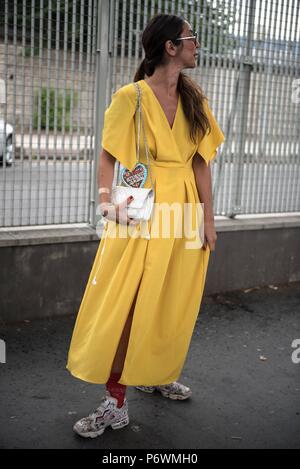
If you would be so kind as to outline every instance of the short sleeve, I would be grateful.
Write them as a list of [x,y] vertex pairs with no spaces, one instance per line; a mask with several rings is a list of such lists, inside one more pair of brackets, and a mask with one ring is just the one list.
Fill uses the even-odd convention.
[[204,109],[209,120],[211,126],[211,130],[210,134],[208,129],[206,134],[199,142],[197,149],[197,153],[203,157],[207,165],[217,154],[217,147],[225,141],[225,137],[216,120],[208,104],[206,98],[204,101]]
[[129,85],[125,85],[114,93],[112,97],[111,103],[104,113],[104,123],[102,133],[102,148],[109,152],[114,157],[125,167],[131,171],[134,167],[136,163],[136,145],[135,122],[134,118],[136,106],[135,99],[136,93],[135,88]]

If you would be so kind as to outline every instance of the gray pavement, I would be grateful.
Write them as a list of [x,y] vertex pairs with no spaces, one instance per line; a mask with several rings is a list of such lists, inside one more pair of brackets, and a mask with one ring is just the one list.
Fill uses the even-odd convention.
[[294,350],[291,346],[294,339],[300,339],[300,283],[277,287],[273,286],[210,296],[204,298],[188,355],[181,378],[182,382],[192,387],[193,395],[190,400],[182,402],[168,400],[159,395],[144,394],[131,387],[128,391],[129,408],[131,420],[129,426],[118,431],[107,429],[103,435],[93,440],[84,440],[72,433],[73,422],[90,412],[98,405],[104,390],[104,385],[92,385],[73,378],[65,368],[67,353],[75,316],[51,318],[42,320],[26,321],[12,325],[0,324],[0,337],[6,341],[7,353],[6,364],[0,364],[0,448],[79,448],[132,449],[138,448],[155,449],[180,448],[300,448],[300,364],[293,363],[291,356]]
[[[73,160],[67,159],[49,160],[16,160],[14,166],[5,170],[0,166],[0,216],[3,226],[24,226],[44,224],[54,224],[82,222],[89,219],[88,210],[90,198],[90,184],[93,172],[93,161]],[[218,180],[218,166],[212,166],[212,176],[217,189],[214,204],[216,213],[225,215],[231,212],[231,206],[236,204],[233,199],[236,191],[229,190],[228,183],[235,189],[238,180],[243,176],[244,184],[239,205],[242,207],[242,213],[256,215],[258,211],[263,214],[269,213],[275,216],[283,212],[289,213],[299,211],[299,192],[300,166],[291,162],[283,165],[279,164],[264,163],[261,161],[242,165],[239,172],[236,164],[225,162]],[[259,201],[253,196],[256,193],[260,194]],[[228,193],[232,198],[231,203]]]

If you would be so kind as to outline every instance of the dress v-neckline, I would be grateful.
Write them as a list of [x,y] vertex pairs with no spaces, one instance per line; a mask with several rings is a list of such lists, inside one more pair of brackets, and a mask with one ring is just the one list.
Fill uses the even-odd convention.
[[150,85],[143,79],[142,81],[146,84],[146,86],[150,91],[154,97],[160,109],[171,132],[175,129],[174,128],[176,121],[179,109],[181,96],[179,94],[175,116],[173,122],[172,127],[171,127],[165,112],[158,99]]

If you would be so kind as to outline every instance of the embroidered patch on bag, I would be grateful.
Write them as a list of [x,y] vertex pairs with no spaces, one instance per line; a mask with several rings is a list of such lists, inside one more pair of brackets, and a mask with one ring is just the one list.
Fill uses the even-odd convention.
[[139,188],[143,187],[147,178],[148,171],[146,166],[142,163],[138,163],[131,172],[127,168],[123,168],[121,172],[121,178],[124,184],[129,187]]

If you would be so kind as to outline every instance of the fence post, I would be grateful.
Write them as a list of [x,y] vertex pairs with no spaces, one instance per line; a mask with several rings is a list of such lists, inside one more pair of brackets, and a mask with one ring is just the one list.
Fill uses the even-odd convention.
[[0,363],[6,363],[6,344],[4,340],[0,339]]
[[241,212],[242,185],[243,181],[245,148],[247,125],[250,90],[250,80],[253,67],[252,58],[252,53],[256,0],[248,0],[248,7],[246,10],[248,14],[245,15],[245,26],[248,22],[247,34],[246,53],[241,66],[239,81],[239,88],[237,100],[238,105],[237,122],[239,122],[239,131],[237,137],[236,153],[237,157],[236,188],[233,206],[230,209],[229,217],[233,218],[237,214]]
[[109,30],[109,13],[110,3],[115,3],[108,0],[98,0],[97,36],[96,59],[95,107],[94,124],[94,152],[93,163],[92,182],[90,208],[90,223],[94,228],[96,225],[96,214],[98,202],[98,194],[97,173],[100,154],[102,131],[104,119],[104,114],[106,103],[106,92],[108,76],[108,52]]

